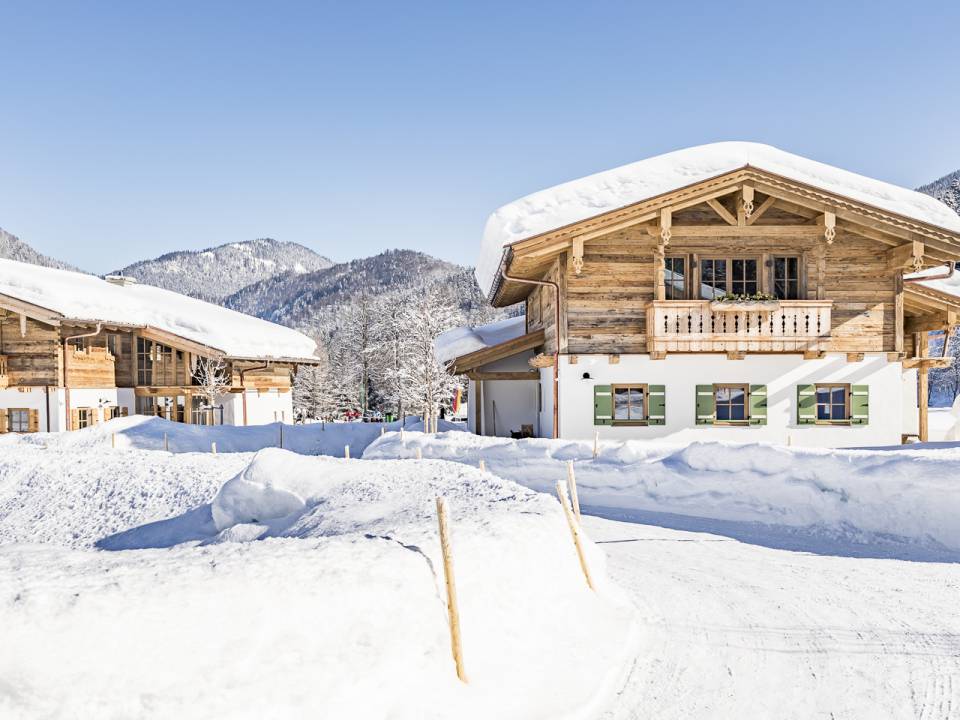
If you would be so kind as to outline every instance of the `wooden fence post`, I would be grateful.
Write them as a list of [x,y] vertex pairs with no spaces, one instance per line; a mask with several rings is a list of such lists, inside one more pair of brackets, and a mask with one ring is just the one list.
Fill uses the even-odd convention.
[[593,457],[595,460],[598,456],[599,430],[595,430],[594,440],[593,453]]
[[282,450],[283,446],[283,424],[281,423],[279,427],[279,446]]
[[578,524],[580,523],[581,519],[580,504],[579,504],[573,460],[568,460],[567,471],[568,469],[568,487],[574,513]]
[[346,459],[350,459],[350,447],[348,443],[344,448],[344,458]]
[[479,468],[481,472],[485,472],[486,471],[485,462],[483,458],[480,458],[479,463]]
[[116,449],[116,434],[115,432],[111,434],[111,443],[112,449]]
[[583,550],[578,527],[573,515],[562,481],[557,481],[556,487],[558,496],[562,505],[574,543],[582,571],[586,580],[588,586],[592,591],[594,588],[585,556]]
[[167,433],[163,433],[163,441],[164,451],[169,451],[168,437]]
[[400,429],[400,435],[401,443],[405,442],[404,430],[403,425]]
[[464,683],[468,682],[463,665],[462,648],[458,605],[456,592],[451,545],[449,533],[449,524],[446,500],[441,497],[436,497],[436,504],[443,561],[447,599],[448,619],[451,641],[451,648],[458,678]]
[[380,436],[383,437],[385,433],[385,426],[383,425],[381,425],[380,432]]
[[417,461],[418,460],[422,460],[422,451],[421,447],[418,446],[415,452]]
[[217,447],[216,442],[211,442],[211,450],[212,454],[217,454]]

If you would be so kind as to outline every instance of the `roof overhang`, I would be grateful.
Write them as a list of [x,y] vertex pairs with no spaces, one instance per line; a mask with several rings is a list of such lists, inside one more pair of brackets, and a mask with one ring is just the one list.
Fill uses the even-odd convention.
[[833,213],[844,228],[871,237],[871,231],[878,231],[906,241],[917,239],[924,241],[929,256],[937,262],[960,258],[960,235],[944,228],[876,207],[867,203],[749,165],[739,168],[647,199],[533,236],[515,241],[503,248],[496,277],[488,291],[488,299],[496,306],[505,306],[521,300],[531,291],[531,286],[505,280],[503,273],[515,274],[515,262],[522,258],[529,267],[522,273],[526,277],[542,277],[556,258],[568,250],[575,239],[585,241],[657,219],[664,208],[679,211],[735,191],[745,183],[749,183],[757,192],[784,199],[813,211]]
[[484,365],[513,356],[517,354],[537,347],[543,344],[545,340],[545,331],[541,329],[455,358],[447,364],[447,371],[453,375],[461,375]]

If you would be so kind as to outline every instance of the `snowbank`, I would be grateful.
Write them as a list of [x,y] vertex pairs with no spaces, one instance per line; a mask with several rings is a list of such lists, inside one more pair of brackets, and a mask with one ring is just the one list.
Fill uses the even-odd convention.
[[574,223],[748,166],[763,170],[900,215],[960,233],[960,217],[951,208],[930,196],[791,154],[768,145],[748,142],[720,142],[670,152],[539,191],[501,207],[489,217],[484,231],[476,274],[481,289],[487,294],[494,283],[505,247],[512,243]]
[[455,328],[440,334],[435,341],[435,351],[437,359],[441,364],[445,364],[458,357],[499,344],[523,335],[525,330],[525,316],[518,316],[481,326]]
[[[83,430],[63,433],[42,433],[0,436],[0,448],[4,443],[23,444],[60,449],[81,449],[111,446],[115,433],[117,447],[159,450],[166,448],[172,453],[211,452],[211,443],[217,443],[217,453],[252,452],[271,447],[282,447],[302,454],[343,456],[348,444],[352,457],[359,457],[367,446],[383,432],[399,431],[402,423],[316,423],[292,425],[279,423],[251,426],[201,426],[172,422],[161,418],[138,415],[114,419]],[[411,416],[403,426],[406,431],[423,431],[423,422]],[[440,420],[440,429],[444,431],[463,430],[463,424]]]
[[[243,718],[593,718],[621,679],[636,641],[632,611],[606,580],[603,554],[590,544],[586,547],[599,592],[587,589],[557,500],[463,465],[439,461],[365,461],[307,457],[274,448],[257,454],[249,466],[224,485],[211,504],[215,524],[205,545],[109,553],[20,545],[0,547],[0,627],[6,628],[0,660],[0,716]],[[442,569],[433,500],[445,495],[450,505],[467,686],[457,681],[450,653]]]
[[216,349],[231,357],[313,359],[317,344],[304,334],[289,328],[177,293],[148,285],[134,284],[121,286],[84,273],[39,266],[0,258],[0,293],[22,300],[50,311],[64,318],[86,321],[102,321],[124,326],[156,328]]
[[599,457],[592,459],[592,443],[560,440],[511,440],[447,433],[436,436],[409,434],[402,443],[397,435],[386,436],[368,447],[364,458],[411,457],[419,446],[424,457],[443,458],[476,466],[483,457],[488,470],[537,490],[549,490],[556,481],[565,477],[567,460],[574,460],[581,504],[586,506],[660,512],[727,521],[762,523],[854,535],[866,541],[869,536],[892,536],[960,551],[960,527],[955,520],[960,512],[960,448],[940,449],[854,450],[799,449],[756,444],[694,443],[686,447],[639,441],[601,442]]

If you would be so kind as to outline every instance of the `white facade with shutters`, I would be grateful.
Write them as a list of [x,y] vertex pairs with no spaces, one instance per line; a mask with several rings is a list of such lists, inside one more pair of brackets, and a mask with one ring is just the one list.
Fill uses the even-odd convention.
[[[608,355],[578,355],[574,364],[569,356],[561,356],[559,379],[559,438],[590,439],[597,433],[601,439],[656,439],[682,443],[699,441],[766,442],[804,446],[852,447],[901,444],[902,435],[916,433],[917,409],[916,372],[903,372],[901,362],[889,362],[885,353],[867,354],[861,362],[849,362],[844,353],[834,353],[813,361],[794,354],[747,355],[743,360],[729,360],[722,354],[676,354],[664,360],[653,360],[647,355],[622,355],[612,364]],[[662,419],[658,406],[647,420],[618,423],[602,406],[606,393],[616,386],[647,386],[652,400],[662,400]],[[747,416],[743,422],[727,424],[717,420],[715,409],[705,412],[703,392],[711,392],[714,385],[747,385]],[[818,385],[848,386],[851,406],[848,418],[831,422],[819,421],[809,413],[810,391]],[[542,386],[550,387],[552,368],[541,370]],[[549,411],[544,414],[543,427],[549,427]]]

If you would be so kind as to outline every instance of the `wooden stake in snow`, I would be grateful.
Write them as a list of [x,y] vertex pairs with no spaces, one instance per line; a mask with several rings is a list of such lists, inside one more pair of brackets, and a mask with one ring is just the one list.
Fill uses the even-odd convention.
[[380,430],[380,436],[383,437],[385,433],[385,428],[382,424]]
[[479,468],[481,472],[485,472],[486,471],[485,462],[483,458],[482,457],[479,461]]
[[568,476],[567,482],[573,509],[578,525],[581,520],[581,515],[575,476],[573,461],[569,460],[567,464]]
[[448,618],[451,641],[451,648],[458,678],[464,683],[468,682],[463,663],[459,615],[455,583],[449,528],[447,505],[445,498],[437,497],[436,503],[447,596]]
[[416,459],[418,460],[422,460],[422,451],[421,447],[417,447],[416,450]]
[[344,458],[349,459],[350,459],[350,447],[348,443],[344,448]]
[[400,432],[400,437],[402,444],[405,440],[404,435],[404,429],[405,428],[401,427]]
[[116,434],[115,432],[111,434],[111,440],[112,448],[115,449],[116,447]]
[[164,451],[169,451],[168,438],[167,433],[163,433],[163,439]]
[[283,446],[283,424],[281,423],[279,427],[279,446],[282,450]]
[[216,442],[211,442],[211,450],[212,454],[217,454],[217,449]]
[[558,481],[556,487],[558,496],[562,505],[574,543],[582,571],[585,577],[588,586],[592,591],[594,588],[583,550],[578,526],[576,522],[562,481]]
[[593,449],[593,457],[595,460],[598,456],[598,454],[599,430],[595,430],[594,444]]

